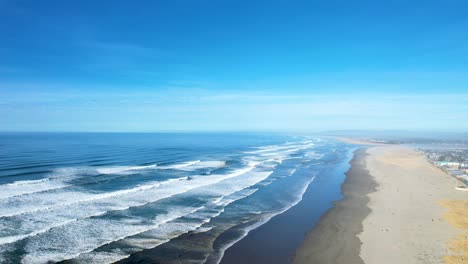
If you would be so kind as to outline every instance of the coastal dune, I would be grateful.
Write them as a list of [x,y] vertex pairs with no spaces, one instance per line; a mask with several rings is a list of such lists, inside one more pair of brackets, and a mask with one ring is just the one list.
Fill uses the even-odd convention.
[[428,162],[422,154],[413,149],[400,146],[382,145],[362,149],[356,154],[342,188],[344,199],[338,201],[330,211],[324,215],[314,229],[308,233],[302,245],[296,253],[294,263],[437,263],[467,263],[467,230],[468,192],[456,191],[455,186],[461,183]]

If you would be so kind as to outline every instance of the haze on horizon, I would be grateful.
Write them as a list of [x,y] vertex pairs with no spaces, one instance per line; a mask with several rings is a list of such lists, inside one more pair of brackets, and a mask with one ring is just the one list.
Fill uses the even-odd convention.
[[0,131],[274,131],[305,131],[350,129],[373,130],[426,130],[468,132],[468,29],[468,3],[462,1],[294,1],[140,1],[136,4],[123,1],[0,1]]

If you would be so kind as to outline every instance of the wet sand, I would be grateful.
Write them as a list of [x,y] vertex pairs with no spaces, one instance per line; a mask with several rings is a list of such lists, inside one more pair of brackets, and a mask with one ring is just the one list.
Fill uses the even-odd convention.
[[298,250],[294,259],[294,263],[340,263],[353,264],[364,263],[359,256],[359,250],[361,243],[356,235],[363,231],[362,222],[371,210],[365,205],[370,201],[366,194],[375,191],[376,183],[370,175],[365,166],[366,149],[360,149],[355,152],[350,169],[346,174],[346,179],[342,186],[343,199],[335,203],[335,206],[324,215],[317,224],[307,235],[302,245]]

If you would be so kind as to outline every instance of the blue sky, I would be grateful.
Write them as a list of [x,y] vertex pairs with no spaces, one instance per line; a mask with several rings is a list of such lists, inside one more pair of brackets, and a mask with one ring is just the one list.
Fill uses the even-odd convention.
[[18,1],[0,0],[0,131],[205,131],[216,130],[295,131],[299,132],[347,129],[388,129],[411,130],[468,131],[468,4],[463,1],[350,1],[142,1],[133,4],[126,1]]

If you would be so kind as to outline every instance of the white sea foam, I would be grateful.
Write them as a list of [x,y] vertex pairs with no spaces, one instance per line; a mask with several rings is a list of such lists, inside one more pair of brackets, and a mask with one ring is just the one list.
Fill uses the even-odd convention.
[[196,161],[191,161],[185,162],[169,165],[159,165],[155,164],[143,166],[117,166],[104,168],[100,168],[96,169],[97,172],[101,174],[115,174],[132,173],[136,171],[155,169],[165,170],[172,169],[180,169],[194,165],[201,162],[200,160],[194,160]]
[[70,187],[72,185],[67,182],[83,175],[104,174],[104,175],[113,174],[131,174],[137,171],[140,172],[146,170],[150,170],[154,169],[165,170],[174,169],[186,171],[192,171],[205,168],[217,168],[225,166],[225,161],[203,161],[195,160],[171,165],[159,166],[156,164],[144,166],[119,166],[94,169],[90,167],[74,168],[64,168],[56,169],[49,177],[37,180],[32,180],[16,181],[12,183],[0,185],[0,199],[4,199],[24,195],[37,193]]
[[259,221],[250,226],[250,229],[246,229],[242,230],[243,232],[240,236],[229,243],[226,244],[221,247],[217,256],[213,256],[216,258],[215,260],[217,264],[219,264],[222,259],[224,255],[225,251],[241,240],[248,235],[249,232],[261,226],[270,220],[265,218],[261,221]]
[[269,158],[278,160],[280,164],[283,160],[292,158],[289,156],[301,150],[304,150],[312,147],[315,144],[312,142],[306,142],[308,143],[284,144],[285,145],[270,146],[265,148],[261,148],[257,150],[244,152],[248,154],[253,154],[258,159]]
[[149,222],[139,219],[134,219],[127,221],[120,219],[107,219],[91,218],[84,221],[77,221],[62,228],[53,229],[45,234],[38,235],[32,239],[24,246],[27,253],[22,260],[23,263],[45,263],[49,261],[58,261],[78,257],[80,254],[90,252],[96,248],[112,241],[123,239],[124,237],[133,235],[153,229],[162,224],[201,209],[202,207],[192,208],[194,207],[181,207],[173,206],[173,210],[163,215],[158,215],[153,221]]
[[[130,207],[139,206],[165,198],[197,188],[217,183],[230,178],[234,178],[244,174],[252,170],[259,163],[251,163],[247,167],[237,170],[225,175],[199,176],[195,176],[190,180],[183,178],[179,178],[168,180],[164,182],[158,182],[136,187],[131,189],[99,194],[89,194],[77,192],[47,193],[43,193],[39,196],[35,195],[26,200],[16,198],[17,202],[15,206],[9,208],[0,203],[0,209],[3,218],[16,216],[17,217],[9,220],[13,222],[21,221],[23,228],[13,228],[8,236],[0,237],[0,244],[11,243],[21,239],[46,232],[53,228],[68,224],[81,218],[86,218],[99,215],[111,210],[125,210]],[[256,179],[255,177],[251,177],[244,182],[247,183]],[[226,186],[224,190],[229,190],[230,187]],[[32,203],[35,199],[39,203]],[[5,218],[1,223],[5,224]]]
[[[179,189],[182,192],[195,188],[215,183],[224,179],[238,176],[250,171],[257,166],[261,162],[250,162],[246,167],[232,171],[231,173],[206,176],[192,176],[189,181],[186,177],[171,180],[162,183],[158,182],[154,182],[128,189],[105,193],[89,193],[70,190],[61,190],[54,192],[36,193],[19,197],[12,197],[4,200],[0,200],[0,217],[9,217],[21,214],[41,211],[50,210],[56,207],[64,207],[85,202],[96,201],[114,197],[120,197],[129,194],[140,196],[145,191],[153,190],[157,192],[162,191],[162,192],[170,190],[175,193],[168,196],[177,194]],[[165,188],[156,188],[163,184]],[[186,181],[180,181],[185,179]]]
[[49,181],[48,177],[43,179],[33,180],[32,180],[14,181],[16,182],[6,184],[3,186],[21,186],[25,185],[36,184],[43,183]]
[[75,168],[61,168],[55,170],[47,177],[42,179],[34,180],[26,180],[16,181],[12,183],[0,185],[0,199],[2,199],[41,192],[64,188],[64,187],[71,186],[66,182],[76,177],[76,175],[83,172],[83,169]]
[[302,150],[310,148],[315,144],[312,143],[308,143],[310,144],[306,144],[290,146],[283,148],[279,150],[258,153],[263,156],[268,156],[282,154],[289,154]]
[[216,161],[201,161],[197,163],[187,166],[178,168],[179,170],[188,171],[192,171],[200,169],[204,169],[219,168],[226,166],[226,162],[224,161],[220,161],[214,160]]
[[315,179],[315,175],[303,187],[300,191],[300,193],[297,197],[297,198],[293,203],[279,211],[268,215],[266,216],[261,220],[255,223],[249,227],[243,230],[243,232],[241,236],[234,240],[232,242],[225,245],[220,249],[220,252],[217,259],[216,258],[216,263],[219,264],[223,257],[226,250],[228,249],[238,242],[246,236],[253,230],[263,225],[269,221],[275,216],[281,214],[285,212],[296,205],[301,201],[304,194],[309,186],[313,181]]
[[201,162],[200,160],[195,160],[197,161],[190,161],[177,164],[161,166],[158,166],[158,169],[181,169],[190,166],[192,166]]
[[[249,173],[249,177],[236,178],[235,182],[231,179],[219,183],[209,187],[210,191],[205,188],[200,189],[200,193],[208,193],[215,190],[219,192],[220,188],[227,186],[232,186],[228,189],[225,189],[222,197],[213,201],[220,209],[214,210],[214,208],[205,207],[199,210],[196,210],[187,215],[192,219],[199,219],[199,221],[192,221],[184,223],[178,222],[169,222],[160,224],[155,228],[148,230],[137,235],[127,237],[118,241],[121,244],[125,244],[127,254],[122,254],[122,252],[94,251],[88,253],[80,254],[78,260],[84,263],[100,261],[102,263],[110,263],[127,257],[132,253],[145,249],[153,248],[168,241],[173,238],[185,233],[192,231],[199,232],[205,232],[214,227],[208,227],[202,228],[203,225],[224,212],[224,207],[238,200],[255,193],[258,189],[245,189],[266,178],[273,172],[269,172],[255,172]],[[234,196],[232,195],[242,190],[242,192]]]
[[324,154],[320,154],[313,151],[308,151],[305,155],[305,157],[312,159],[320,159],[324,157]]
[[252,154],[257,154],[272,153],[276,153],[287,150],[294,149],[300,146],[301,145],[293,145],[289,146],[273,146],[266,148],[261,148],[257,150],[250,151],[246,151],[245,153]]
[[51,181],[47,178],[38,180],[18,181],[8,184],[0,185],[0,199],[22,195],[32,193],[50,190],[61,188],[68,185],[64,183],[59,181]]
[[160,186],[161,182],[153,182],[144,185],[122,190],[104,193],[91,193],[68,190],[62,190],[55,192],[47,192],[35,193],[18,197],[13,197],[0,201],[0,217],[10,217],[27,213],[35,213],[41,211],[49,211],[57,207],[68,207],[73,205],[87,202],[96,201],[139,192],[155,188]]
[[117,174],[134,171],[139,170],[143,170],[152,169],[157,167],[157,164],[152,164],[154,165],[140,166],[119,166],[103,168],[96,169],[97,172],[101,174]]
[[[56,261],[75,257],[79,254],[85,253],[104,244],[156,228],[159,228],[155,232],[161,232],[160,226],[168,221],[155,221],[150,225],[141,225],[137,219],[135,223],[122,223],[128,225],[124,229],[113,228],[114,223],[100,222],[95,218],[88,218],[70,223],[65,226],[52,229],[45,233],[37,234],[28,241],[27,248],[31,249],[24,262],[32,263],[36,260],[40,262],[47,259]],[[232,178],[225,179],[208,186],[204,186],[198,191],[205,194],[209,193],[212,194],[216,193],[223,196],[215,204],[225,206],[236,200],[249,195],[256,191],[255,189],[237,196],[229,197],[227,196],[249,187],[260,181],[266,179],[272,172],[259,171],[246,174],[242,174],[242,177],[232,176],[237,174],[231,174]],[[210,210],[204,211],[199,208],[190,212],[192,216],[200,219],[200,223],[195,226],[189,226],[184,229],[187,232],[196,228],[222,213],[222,208],[217,211]],[[122,257],[122,255],[116,256],[108,252],[92,252],[93,259],[106,259],[115,261]],[[171,212],[176,209],[183,211],[187,209],[173,205]],[[77,236],[72,235],[78,230],[70,231],[79,228],[81,233]],[[90,259],[90,256],[81,256],[85,259]],[[82,222],[91,222],[95,224],[86,224]],[[116,236],[111,238],[108,232]],[[141,247],[141,245],[131,245],[135,247]],[[34,242],[40,238],[40,243]],[[153,240],[151,246],[156,246]],[[129,229],[128,226],[134,226],[134,228]],[[91,240],[87,239],[89,237],[95,237]],[[59,241],[55,240],[61,235]],[[124,242],[130,246],[129,241]],[[174,236],[174,231],[170,236]],[[73,249],[68,247],[73,245]]]
[[[25,248],[27,252],[22,262],[27,263],[41,263],[49,260],[56,261],[78,257],[83,263],[98,262],[112,262],[128,256],[129,251],[140,250],[145,247],[153,247],[181,234],[198,228],[223,212],[225,206],[237,200],[250,195],[258,190],[248,188],[268,178],[272,171],[261,170],[272,169],[286,159],[293,153],[307,147],[293,144],[285,146],[273,146],[262,152],[256,152],[251,156],[244,158],[248,165],[225,174],[212,174],[208,176],[197,175],[173,179],[161,182],[151,182],[128,189],[103,193],[87,192],[74,188],[68,188],[67,181],[82,172],[81,170],[40,180],[11,183],[11,193],[26,186],[24,193],[17,192],[15,196],[0,196],[0,237],[0,253],[10,247],[13,242],[27,238]],[[173,205],[168,213],[171,217],[154,219],[149,222],[139,218],[130,218],[126,220],[112,220],[107,217],[91,217],[103,215],[110,211],[125,210],[150,203],[179,194],[198,191],[203,195],[211,195],[215,198],[211,202],[217,209],[177,207]],[[148,170],[172,170],[193,171],[205,168],[219,168],[227,165],[224,161],[196,161],[160,166],[156,164],[145,166],[129,166],[94,168],[85,169],[98,174],[131,174]],[[92,251],[98,247],[114,241],[125,242],[131,250],[121,251],[114,248],[112,252]],[[171,221],[188,214],[201,220],[196,223],[171,223]],[[143,233],[152,233],[151,238],[135,237]],[[7,185],[0,185],[0,190]]]
[[117,166],[97,169],[96,171],[101,174],[126,174],[133,173],[136,171],[149,170],[153,169],[162,170],[176,170],[191,171],[199,169],[210,168],[215,168],[225,166],[225,161],[204,161],[196,160],[194,161],[189,161],[175,164],[167,165],[158,165],[156,164],[144,166]]

